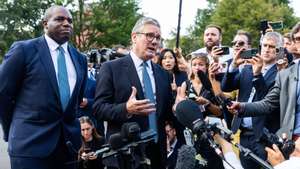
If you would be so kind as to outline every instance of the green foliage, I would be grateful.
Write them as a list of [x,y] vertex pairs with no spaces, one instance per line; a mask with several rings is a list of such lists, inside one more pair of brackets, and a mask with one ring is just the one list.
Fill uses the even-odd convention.
[[[130,36],[131,30],[134,24],[140,16],[137,12],[139,8],[137,2],[133,0],[102,0],[100,1],[89,5],[89,6],[81,17],[83,17],[80,20],[80,10],[74,13],[76,18],[74,24],[75,32],[77,36],[77,39],[76,43],[77,47],[83,50],[87,50],[91,48],[110,47],[114,44],[122,44],[126,46],[130,44]],[[78,37],[81,37],[79,42]]]
[[[271,21],[283,21],[284,25],[284,30],[275,30],[284,33],[288,31],[299,21],[299,18],[295,17],[292,8],[288,6],[289,0],[222,0],[223,1],[215,0],[207,0],[209,4],[207,9],[198,9],[195,24],[194,26],[190,28],[189,35],[185,37],[182,37],[182,39],[190,39],[190,43],[184,44],[183,41],[185,40],[181,40],[180,47],[188,53],[192,52],[195,47],[191,47],[191,45],[195,45],[197,40],[201,47],[203,47],[203,34],[205,27],[209,24],[215,24],[220,26],[223,30],[223,39],[222,44],[229,45],[235,35],[237,30],[242,29],[250,32],[253,38],[254,46],[258,46],[260,35],[260,21],[264,19]],[[175,36],[175,34],[173,39],[167,41],[168,46],[172,47]],[[193,38],[198,37],[200,38]]]
[[[297,18],[293,16],[293,9],[288,6],[288,1],[282,1],[276,0],[272,1],[268,0],[254,0],[250,1],[244,0],[223,0],[217,4],[215,11],[211,18],[211,22],[219,25],[223,30],[223,44],[230,44],[237,30],[242,29],[250,32],[253,38],[254,46],[258,46],[260,35],[260,21],[265,19],[269,21],[283,21],[284,25],[284,29],[289,29],[297,22]],[[283,31],[281,30],[275,30],[278,31]]]
[[[211,21],[211,17],[215,9],[217,1],[219,0],[207,0],[208,2],[208,8],[204,9],[199,9],[197,10],[197,14],[195,20],[195,24],[194,26],[189,28],[189,35],[180,37],[180,45],[179,45],[182,49],[184,55],[186,55],[200,48],[200,46],[203,46],[203,33],[205,29],[206,25],[208,25]],[[173,38],[166,40],[166,43],[169,48],[173,48],[175,45],[176,38],[175,40],[176,35],[177,34],[173,33]]]
[[[180,46],[182,49],[182,53],[184,57],[193,51],[194,51],[200,48],[200,41],[199,37],[195,36],[181,36],[180,39]],[[176,45],[176,38],[171,39],[167,40],[166,39],[167,48],[173,49]]]
[[44,12],[53,2],[53,0],[39,0],[41,1],[33,0],[20,0],[14,1],[0,0],[0,45],[0,53],[2,57],[12,43],[17,40],[21,40],[35,37],[41,35],[42,31],[42,27],[40,25],[41,17]]
[[76,1],[68,0],[0,0],[0,60],[11,44],[15,41],[37,37],[43,34],[43,29],[41,23],[42,16],[47,8],[54,4],[63,5],[70,9],[74,20],[74,36],[72,39],[74,44],[81,50],[87,50],[93,47],[97,48],[104,47],[110,47],[115,44],[129,45],[131,29],[136,21],[140,16],[137,12],[139,10],[138,5],[138,0],[102,0],[94,1],[94,3],[90,4],[85,3],[85,0],[78,0]]

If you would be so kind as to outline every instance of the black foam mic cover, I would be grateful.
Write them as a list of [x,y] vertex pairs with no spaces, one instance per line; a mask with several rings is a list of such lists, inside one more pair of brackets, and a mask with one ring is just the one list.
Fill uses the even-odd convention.
[[128,122],[123,124],[121,130],[121,134],[123,141],[128,142],[136,141],[140,139],[140,130],[141,130],[139,125],[137,124],[139,123],[133,122]]
[[196,152],[196,151],[194,147],[186,145],[183,145],[178,151],[178,156],[175,169],[194,169],[196,164],[196,158],[195,160]]
[[198,105],[195,101],[187,99],[178,103],[176,107],[175,114],[179,122],[183,125],[193,130],[193,125],[195,121],[199,120],[203,120],[203,114],[200,110]]
[[110,144],[112,149],[115,150],[119,149],[119,148],[123,147],[124,143],[125,144],[120,133],[114,133],[116,134],[112,134],[109,139],[109,144]]

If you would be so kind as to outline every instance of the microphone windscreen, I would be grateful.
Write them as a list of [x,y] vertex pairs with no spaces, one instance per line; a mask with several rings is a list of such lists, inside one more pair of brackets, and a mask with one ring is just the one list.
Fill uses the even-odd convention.
[[128,122],[123,124],[121,130],[121,134],[123,141],[128,142],[136,141],[140,139],[140,125],[139,127],[138,123],[134,122]]
[[193,130],[193,122],[194,122],[199,119],[202,120],[203,120],[203,115],[199,108],[198,104],[195,101],[187,99],[178,103],[176,107],[175,113],[176,117],[181,124],[186,127]]
[[118,148],[124,147],[122,146],[126,143],[124,143],[122,137],[120,133],[114,133],[116,134],[112,134],[109,139],[109,144],[110,144],[112,149],[115,150],[120,149]]
[[196,151],[194,147],[186,145],[182,145],[180,149],[178,149],[178,155],[175,169],[194,169],[196,164],[196,160],[195,155],[196,157]]

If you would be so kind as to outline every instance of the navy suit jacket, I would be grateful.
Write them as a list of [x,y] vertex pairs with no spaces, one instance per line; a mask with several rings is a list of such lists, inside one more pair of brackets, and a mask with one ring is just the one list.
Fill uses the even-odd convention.
[[60,100],[57,79],[53,63],[48,46],[43,36],[38,38],[14,43],[6,55],[4,60],[0,68],[0,118],[4,133],[4,139],[9,143],[8,148],[10,156],[29,157],[47,157],[56,147],[60,137],[63,136],[66,141],[71,141],[75,149],[80,149],[81,141],[80,125],[78,119],[76,119],[76,112],[83,95],[84,87],[87,75],[87,64],[85,59],[75,48],[68,46],[69,52],[76,71],[77,78],[74,90],[70,98],[67,108],[63,111]]
[[[137,89],[137,99],[144,99],[144,93],[135,67],[130,55],[125,56],[125,57],[109,62],[104,63],[101,67],[97,80],[94,108],[96,115],[98,119],[108,121],[107,137],[114,133],[119,132],[123,123],[132,121],[137,122],[140,126],[142,131],[148,130],[148,117],[135,115],[129,118],[127,116],[126,103],[132,92],[132,85]],[[158,133],[158,139],[161,149],[161,153],[166,160],[166,149],[165,120],[170,119],[172,115],[171,111],[172,103],[171,104],[172,98],[169,74],[156,64],[152,64],[152,67],[154,74],[156,93],[156,106]]]
[[[275,82],[275,78],[277,73],[277,68],[275,64],[266,72],[265,76],[259,75],[257,79],[253,80],[254,79],[253,75],[252,66],[250,65],[245,65],[245,67],[239,72],[237,68],[234,72],[227,72],[224,77],[222,81],[221,87],[224,92],[230,92],[234,90],[239,89],[238,100],[240,102],[248,102],[251,93],[252,87],[255,87],[256,92],[254,96],[253,101],[262,100],[268,92]],[[275,110],[271,117],[269,116],[265,116],[253,117],[252,120],[253,128],[255,135],[257,139],[261,136],[263,127],[267,127],[271,132],[276,132],[279,128],[279,109]],[[242,118],[235,116],[232,123],[232,131],[235,133],[240,126]]]

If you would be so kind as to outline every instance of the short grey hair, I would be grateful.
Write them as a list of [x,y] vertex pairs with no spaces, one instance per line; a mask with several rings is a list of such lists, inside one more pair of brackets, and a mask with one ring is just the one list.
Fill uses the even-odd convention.
[[298,33],[300,30],[300,22],[299,22],[292,28],[291,33],[291,37],[293,41],[295,40],[294,37],[294,35]]
[[280,33],[276,32],[268,32],[264,35],[263,39],[273,39],[276,43],[276,48],[284,47],[283,46],[284,42],[283,37]]
[[142,31],[142,30],[144,26],[149,24],[152,25],[156,26],[160,28],[160,24],[159,23],[156,19],[149,17],[143,17],[139,19],[134,26],[131,33],[139,32]]

